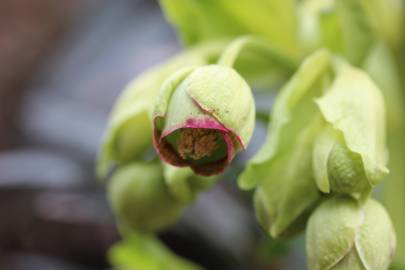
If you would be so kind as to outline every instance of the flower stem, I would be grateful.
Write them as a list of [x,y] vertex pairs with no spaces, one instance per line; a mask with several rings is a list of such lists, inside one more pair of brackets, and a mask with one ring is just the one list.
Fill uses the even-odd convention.
[[259,38],[251,36],[243,36],[236,39],[229,44],[225,49],[218,60],[218,64],[226,66],[233,67],[238,58],[245,50],[254,52],[265,57],[269,58],[269,60],[274,61],[279,64],[292,71],[296,69],[297,66],[296,61],[293,60],[288,56],[284,54],[279,50],[274,47],[269,43]]

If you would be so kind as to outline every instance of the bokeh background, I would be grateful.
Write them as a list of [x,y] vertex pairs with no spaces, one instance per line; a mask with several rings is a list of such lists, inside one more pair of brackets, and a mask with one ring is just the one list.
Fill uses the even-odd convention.
[[[94,178],[94,165],[98,148],[110,109],[121,90],[134,76],[181,50],[174,31],[165,21],[156,0],[77,0],[65,1],[43,0],[0,0],[0,269],[14,270],[89,269],[115,269],[108,261],[108,248],[119,240],[114,217],[109,208],[103,185]],[[238,159],[234,170],[228,170],[220,183],[201,197],[185,214],[179,223],[159,237],[175,252],[210,269],[304,269],[303,238],[281,244],[266,238],[255,221],[248,194],[244,194],[237,190],[234,181],[238,168]],[[264,128],[259,125],[249,151],[240,157],[239,164],[258,148],[264,137]]]

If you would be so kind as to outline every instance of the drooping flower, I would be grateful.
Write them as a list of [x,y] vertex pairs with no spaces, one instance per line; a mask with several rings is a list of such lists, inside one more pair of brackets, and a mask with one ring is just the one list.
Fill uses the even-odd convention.
[[223,171],[232,160],[237,152],[247,147],[253,132],[255,117],[255,107],[253,98],[250,88],[243,78],[233,68],[217,65],[209,65],[196,68],[187,68],[179,71],[173,75],[163,84],[160,95],[157,100],[153,120],[153,140],[155,148],[163,160],[172,165],[181,167],[188,166],[197,174],[208,176],[217,174]]
[[138,76],[126,86],[118,98],[109,117],[108,125],[105,130],[100,151],[98,158],[97,171],[99,178],[106,177],[112,165],[123,164],[141,160],[152,146],[152,129],[151,120],[154,107],[154,102],[159,94],[160,87],[167,77],[174,72],[184,66],[197,65],[203,65],[208,63],[209,59],[217,57],[225,45],[224,41],[212,41],[195,47],[177,55],[162,64],[144,72]]
[[372,190],[388,172],[386,165],[387,159],[385,141],[385,115],[384,102],[379,89],[367,74],[343,61],[333,58],[331,54],[324,50],[319,50],[306,59],[296,73],[282,89],[274,104],[268,137],[264,145],[257,155],[247,164],[247,168],[239,177],[239,187],[246,189],[255,188],[255,209],[258,220],[262,227],[274,237],[287,236],[297,232],[304,227],[299,225],[308,215],[319,201],[321,193],[334,193],[351,195],[359,199],[366,199]]

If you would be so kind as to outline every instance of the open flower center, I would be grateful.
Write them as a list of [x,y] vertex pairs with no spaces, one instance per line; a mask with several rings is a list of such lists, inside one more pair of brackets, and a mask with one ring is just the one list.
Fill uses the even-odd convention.
[[214,130],[210,129],[196,128],[187,128],[181,130],[177,142],[177,150],[180,155],[183,159],[189,159],[198,160],[202,158],[210,156],[220,145],[218,141],[219,139],[218,132]]

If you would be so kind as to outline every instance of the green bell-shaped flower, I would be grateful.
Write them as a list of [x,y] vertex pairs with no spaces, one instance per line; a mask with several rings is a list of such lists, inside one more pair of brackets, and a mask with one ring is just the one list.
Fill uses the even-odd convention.
[[336,197],[327,200],[316,209],[310,218],[307,226],[306,237],[306,245],[308,260],[308,270],[383,270],[388,269],[395,250],[396,240],[394,229],[389,216],[383,206],[373,199],[369,199],[363,204],[350,197]]
[[202,44],[186,51],[174,57],[166,62],[147,71],[141,74],[131,82],[125,88],[117,100],[111,113],[107,127],[105,131],[98,159],[97,169],[97,173],[100,178],[104,178],[107,174],[111,165],[116,164],[122,164],[142,159],[142,158],[152,146],[152,133],[151,116],[154,108],[155,100],[158,96],[161,85],[170,74],[185,66],[198,66],[206,64],[212,58],[217,58],[224,47],[226,43],[221,41]]
[[264,145],[257,155],[247,164],[247,169],[239,176],[239,186],[243,189],[248,189],[256,187],[254,198],[257,219],[264,229],[273,237],[288,236],[298,232],[302,229],[308,215],[320,198],[320,193],[315,183],[312,167],[313,142],[321,126],[321,118],[318,110],[313,100],[321,95],[324,90],[324,82],[328,79],[331,57],[327,51],[320,50],[307,58],[287,84],[283,87],[274,103],[267,139]]
[[118,169],[111,179],[108,188],[109,197],[112,207],[118,218],[119,222],[135,231],[148,232],[154,232],[162,229],[174,223],[182,212],[183,204],[174,198],[168,189],[163,176],[163,168],[159,162],[140,163],[134,163]]
[[386,167],[387,159],[387,152],[385,142],[385,111],[384,100],[379,89],[366,73],[358,69],[345,65],[338,70],[336,78],[325,95],[316,100],[324,121],[324,128],[315,141],[313,163],[316,182],[321,191],[327,193],[331,192],[350,194],[368,194],[381,180],[389,172]]
[[287,84],[283,88],[275,101],[268,133],[268,138],[260,151],[247,165],[246,169],[239,178],[239,186],[244,189],[256,187],[255,196],[255,207],[258,219],[262,226],[274,237],[289,235],[300,230],[298,220],[304,220],[316,205],[321,196],[320,191],[327,193],[340,193],[353,195],[365,199],[388,171],[385,166],[387,159],[385,143],[385,120],[384,101],[378,88],[366,73],[336,58],[324,50],[319,50],[307,58]]
[[255,105],[250,88],[243,78],[232,68],[219,65],[209,65],[196,68],[188,68],[181,70],[174,74],[163,84],[161,92],[156,104],[153,120],[153,140],[155,148],[163,160],[172,165],[180,167],[189,166],[195,173],[206,176],[218,174],[224,170],[234,157],[237,152],[247,147],[253,132],[255,120]]

